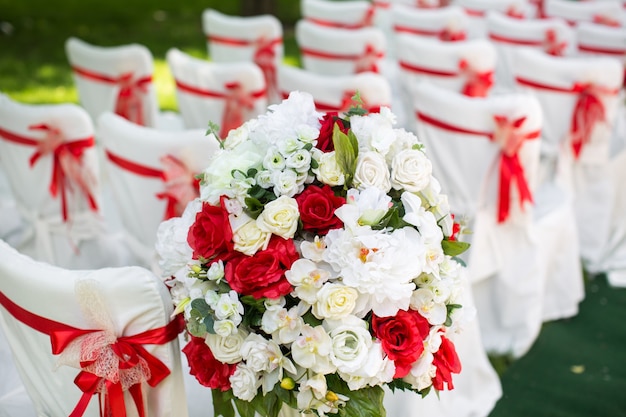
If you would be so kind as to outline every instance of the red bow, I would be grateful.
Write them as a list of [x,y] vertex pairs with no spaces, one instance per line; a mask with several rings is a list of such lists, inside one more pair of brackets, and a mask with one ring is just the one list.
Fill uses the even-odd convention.
[[440,31],[438,36],[440,40],[445,41],[450,41],[452,42],[457,41],[461,41],[466,40],[467,36],[464,30],[455,30],[449,27],[446,27]]
[[256,50],[253,59],[254,63],[260,67],[264,74],[267,88],[268,96],[272,98],[278,97],[277,78],[275,62],[276,56],[275,47],[282,43],[282,39],[267,39],[263,37],[256,41]]
[[462,90],[462,94],[472,97],[486,97],[493,85],[493,71],[489,71],[479,72],[470,66],[470,64],[463,58],[459,63],[459,68],[467,80]]
[[379,71],[377,64],[378,60],[383,57],[383,53],[376,50],[373,45],[367,44],[364,51],[362,55],[359,56],[356,62],[355,72],[357,73],[370,71],[378,73]]
[[72,190],[72,185],[76,186],[82,193],[86,199],[91,210],[97,211],[97,204],[93,194],[93,188],[95,181],[91,173],[83,164],[82,155],[87,148],[93,147],[95,143],[93,137],[71,141],[67,141],[59,129],[54,128],[46,124],[30,125],[29,129],[45,132],[45,137],[41,140],[24,137],[8,131],[0,129],[0,136],[11,142],[37,147],[35,152],[29,159],[30,167],[34,166],[41,157],[51,153],[53,160],[52,165],[53,169],[49,187],[50,196],[55,197],[60,193],[61,203],[61,209],[63,221],[67,221],[69,216],[67,206],[67,190]]
[[583,146],[590,141],[593,130],[597,123],[606,121],[606,111],[599,95],[610,93],[609,90],[588,83],[586,84],[576,84],[573,89],[578,95],[578,99],[575,106],[570,126],[571,142],[572,148],[575,158],[579,157]]
[[556,56],[563,56],[567,43],[566,41],[559,41],[557,31],[552,28],[545,31],[544,48],[545,52],[551,55]]
[[118,77],[111,77],[74,66],[73,68],[74,72],[83,77],[98,81],[118,85],[120,89],[117,98],[114,112],[130,121],[140,125],[145,125],[143,106],[143,99],[142,95],[148,93],[148,86],[152,81],[152,76],[150,75],[140,78],[136,78],[132,72],[123,74]]
[[228,92],[225,98],[226,102],[225,103],[220,133],[220,137],[225,138],[230,130],[240,127],[246,119],[244,116],[244,111],[247,112],[254,110],[254,101],[255,97],[243,88],[239,82],[232,82],[225,85],[225,87]]
[[[352,91],[345,91],[343,94],[341,104],[340,102],[339,106],[321,102],[315,99],[315,105],[317,110],[323,112],[345,112],[349,110],[354,104],[353,98],[356,92]],[[363,99],[362,107],[366,109],[369,113],[373,113],[380,112],[380,106],[368,106],[366,102]],[[289,94],[282,94],[286,98]]]
[[512,18],[519,19],[525,19],[525,16],[523,12],[516,7],[516,5],[512,4],[507,9],[505,14],[508,16]]

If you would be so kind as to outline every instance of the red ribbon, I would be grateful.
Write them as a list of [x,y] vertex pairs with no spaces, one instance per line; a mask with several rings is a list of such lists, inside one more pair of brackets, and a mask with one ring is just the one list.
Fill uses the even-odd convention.
[[197,197],[199,193],[198,188],[199,180],[196,179],[194,174],[187,168],[183,162],[171,155],[166,155],[160,159],[166,168],[162,170],[142,165],[113,153],[109,150],[105,150],[105,154],[110,161],[119,167],[125,170],[141,176],[161,179],[165,184],[165,191],[155,195],[159,199],[166,199],[167,203],[164,218],[164,220],[181,215],[187,203]]
[[510,4],[505,13],[508,16],[512,18],[519,19],[525,19],[525,16],[523,12],[516,7],[516,5],[512,4]]
[[420,36],[429,36],[436,37],[443,41],[460,41],[468,39],[465,31],[461,30],[454,30],[448,27],[444,28],[440,30],[434,30],[420,29],[412,27],[399,25],[394,25],[393,30],[398,33],[408,33]]
[[353,30],[372,26],[375,13],[375,7],[369,7],[363,17],[359,22],[353,24],[340,22],[331,20],[323,19],[312,17],[308,17],[305,19],[311,22],[322,26]]
[[[114,352],[119,370],[125,370],[140,366],[146,366],[149,372],[146,382],[153,388],[169,375],[170,371],[166,365],[146,350],[142,345],[149,344],[162,345],[174,340],[185,327],[184,319],[179,315],[164,327],[148,330],[136,335],[120,337],[108,347]],[[100,357],[80,364],[82,368],[74,381],[83,393],[76,406],[69,417],[82,417],[93,395],[98,394],[101,398],[100,415],[108,417],[126,417],[126,408],[124,400],[124,390],[119,380],[112,381],[94,374],[90,370]],[[0,303],[14,318],[35,330],[50,336],[53,354],[57,355],[63,352],[67,346],[77,338],[102,331],[97,329],[80,329],[36,315],[24,309],[9,299],[4,293],[0,291]],[[146,413],[140,384],[135,384],[128,389],[132,396],[140,417],[146,417]]]
[[308,48],[301,47],[301,53],[315,58],[341,60],[349,60],[356,61],[355,73],[370,71],[374,72],[378,72],[377,61],[384,56],[384,53],[376,50],[371,44],[367,44],[364,51],[359,54],[342,54],[316,50]]
[[118,85],[120,89],[116,101],[115,113],[139,125],[145,125],[142,95],[147,93],[147,87],[152,81],[152,75],[139,78],[135,78],[135,76],[132,72],[123,74],[117,77],[113,77],[98,73],[78,67],[74,66],[72,68],[75,73],[85,78],[110,84]]
[[78,187],[86,199],[91,210],[97,211],[97,203],[92,193],[91,186],[81,169],[82,165],[82,157],[85,149],[95,146],[94,138],[90,137],[71,141],[67,141],[59,129],[54,128],[46,124],[31,125],[28,129],[44,132],[46,136],[42,139],[35,139],[22,136],[0,128],[0,136],[10,142],[37,147],[36,151],[30,156],[29,163],[31,168],[43,156],[51,153],[53,160],[53,169],[49,187],[50,194],[54,199],[59,193],[61,198],[61,209],[63,221],[68,221],[67,196],[67,189],[71,189],[72,184]]
[[467,80],[462,88],[461,93],[467,96],[474,97],[486,97],[488,94],[493,84],[493,71],[489,71],[479,72],[472,68],[466,60],[462,59],[459,63],[459,71],[447,71],[435,70],[411,64],[401,60],[399,62],[400,67],[409,71],[419,73],[436,76],[447,77],[453,77],[464,76]]
[[609,16],[603,15],[594,15],[593,18],[593,23],[594,23],[607,26],[619,28],[622,24],[617,20]]
[[[315,99],[315,106],[318,111],[323,112],[345,112],[349,110],[354,104],[353,99],[355,92],[345,91],[342,97],[342,101],[339,106],[334,105],[327,103],[321,102]],[[376,113],[380,112],[380,106],[368,106],[364,101],[363,106],[370,113]]]
[[493,132],[487,131],[478,131],[462,128],[439,120],[418,111],[416,116],[422,121],[438,128],[452,132],[486,137],[500,145],[502,149],[500,155],[498,211],[498,223],[505,222],[508,218],[510,210],[511,189],[512,185],[516,185],[520,196],[520,204],[522,208],[525,201],[532,202],[533,198],[526,180],[524,170],[517,153],[525,140],[540,138],[540,130],[524,133],[519,131],[527,118],[523,117],[510,121],[506,116],[494,115],[495,130]]
[[184,83],[176,79],[176,85],[179,90],[187,93],[224,100],[226,101],[223,112],[220,133],[220,137],[224,138],[230,130],[235,129],[243,124],[247,118],[244,112],[251,112],[254,108],[254,100],[267,96],[266,90],[261,90],[253,92],[248,92],[237,82],[226,83],[224,87],[228,91],[224,92],[201,89]]
[[540,83],[520,77],[516,77],[516,81],[521,85],[537,89],[563,93],[570,93],[578,96],[572,116],[570,127],[570,133],[572,150],[575,158],[579,157],[583,146],[590,141],[593,130],[597,123],[606,121],[606,111],[600,97],[602,95],[618,95],[619,89],[613,90],[595,85],[591,83],[576,83],[572,87],[568,88],[559,87]]
[[544,51],[549,54],[555,56],[562,56],[567,46],[567,41],[559,41],[556,30],[552,29],[546,29],[545,35],[543,40],[523,40],[492,33],[489,34],[489,38],[497,42],[526,46],[534,46],[543,47]]

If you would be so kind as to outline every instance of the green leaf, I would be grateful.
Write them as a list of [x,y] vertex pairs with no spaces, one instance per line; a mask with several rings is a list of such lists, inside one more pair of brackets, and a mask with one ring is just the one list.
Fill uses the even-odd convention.
[[322,324],[322,320],[320,320],[314,316],[310,310],[309,309],[302,317],[302,318],[304,322],[312,327],[314,327],[318,326]]
[[311,160],[310,165],[311,169],[315,169],[319,168],[319,164],[317,160],[313,158],[311,158]]
[[244,401],[236,398],[234,398],[234,402],[238,412],[241,417],[255,417],[256,410],[251,402]]
[[251,197],[245,197],[244,201],[247,207],[247,212],[251,217],[256,219],[260,214],[263,210],[263,205],[258,199]]
[[345,178],[345,188],[350,188],[356,167],[358,152],[358,141],[351,131],[347,135],[340,130],[338,125],[336,123],[333,130],[333,140],[335,151],[335,158]]
[[214,325],[215,320],[214,319],[212,315],[208,315],[204,318],[203,323],[207,332],[211,334],[215,334]]
[[232,395],[231,391],[223,392],[219,390],[215,389],[216,390],[211,390],[213,402],[213,408],[215,417],[234,417],[235,413],[234,408],[232,402]]
[[255,168],[250,168],[247,172],[247,177],[250,178],[254,178],[258,172],[259,171]]
[[192,309],[197,311],[203,316],[209,315],[211,311],[210,307],[203,298],[197,298],[193,300],[192,299],[191,306]]
[[266,191],[264,188],[257,184],[254,184],[248,191],[248,195],[253,198],[259,200],[265,195]]
[[285,405],[290,407],[297,410],[297,404],[295,392],[291,390],[282,389],[278,383],[273,390],[276,394],[280,401],[282,401]]
[[457,256],[463,253],[469,248],[470,244],[466,242],[443,240],[442,243],[442,248],[445,254],[451,256]]
[[383,405],[384,390],[378,386],[365,388],[355,391],[351,391],[343,394],[348,396],[350,399],[340,411],[340,415],[347,417],[386,417],[386,412]]

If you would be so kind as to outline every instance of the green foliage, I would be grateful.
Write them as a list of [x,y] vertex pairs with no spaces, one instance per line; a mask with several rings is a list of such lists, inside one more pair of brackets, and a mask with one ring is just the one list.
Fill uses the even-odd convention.
[[335,123],[332,137],[335,150],[335,157],[340,168],[345,178],[345,183],[344,187],[347,189],[351,187],[357,162],[358,152],[358,140],[351,130],[347,135],[340,130],[339,126]]
[[466,242],[443,240],[442,243],[442,248],[445,254],[454,257],[459,255],[465,252],[469,248],[470,244]]
[[350,398],[343,407],[338,410],[341,417],[387,417],[383,405],[384,390],[379,386],[373,387],[367,387],[355,391],[351,391],[345,381],[341,380],[336,374],[326,375],[327,385],[329,390],[346,396]]

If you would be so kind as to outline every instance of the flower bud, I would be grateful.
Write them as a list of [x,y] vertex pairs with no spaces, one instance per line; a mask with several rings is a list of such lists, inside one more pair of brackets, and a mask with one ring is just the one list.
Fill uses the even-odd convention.
[[195,264],[193,264],[192,266],[191,264],[191,269],[193,272],[197,274],[201,272],[202,270],[202,269],[199,265]]
[[339,400],[339,397],[332,391],[328,391],[325,396],[325,398],[326,400],[334,403],[335,402]]
[[293,390],[295,387],[295,382],[292,378],[288,377],[286,377],[282,379],[280,383],[281,388],[285,389],[286,390]]

